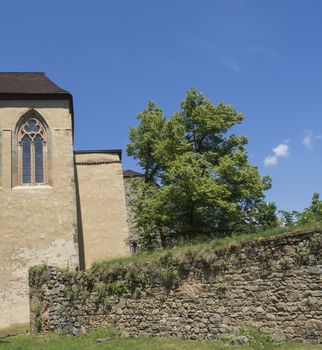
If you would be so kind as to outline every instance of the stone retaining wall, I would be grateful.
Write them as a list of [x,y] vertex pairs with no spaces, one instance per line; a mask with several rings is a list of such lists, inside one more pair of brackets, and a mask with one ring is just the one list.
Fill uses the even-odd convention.
[[129,266],[118,266],[106,272],[102,269],[95,269],[90,273],[80,272],[76,274],[64,273],[53,267],[33,269],[30,274],[31,298],[31,322],[33,329],[49,330],[77,334],[86,330],[104,326],[117,327],[124,335],[135,336],[142,335],[175,336],[193,339],[208,339],[227,334],[247,324],[251,324],[263,331],[269,332],[279,339],[302,341],[322,342],[322,232],[314,231],[279,236],[274,238],[256,240],[223,248],[163,257],[148,263],[136,263]]

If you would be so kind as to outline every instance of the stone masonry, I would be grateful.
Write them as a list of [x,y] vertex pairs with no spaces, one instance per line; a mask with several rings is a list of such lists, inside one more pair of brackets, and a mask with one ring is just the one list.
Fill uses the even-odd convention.
[[31,322],[33,329],[54,331],[76,334],[102,326],[118,328],[125,336],[173,336],[194,339],[211,339],[227,334],[250,323],[262,331],[271,333],[275,338],[298,341],[309,341],[322,343],[322,230],[281,235],[273,238],[259,238],[239,244],[178,255],[172,254],[149,262],[135,263],[131,265],[119,265],[104,273],[104,269],[69,274],[52,267],[39,268],[31,271],[30,279],[31,295]]

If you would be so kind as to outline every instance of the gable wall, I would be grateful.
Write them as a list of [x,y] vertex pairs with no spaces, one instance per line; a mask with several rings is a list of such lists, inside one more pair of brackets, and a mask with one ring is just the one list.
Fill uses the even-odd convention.
[[[78,264],[76,201],[75,191],[71,115],[69,109],[68,101],[0,101],[0,236],[1,240],[0,249],[0,307],[1,311],[0,328],[10,327],[14,324],[27,323],[29,319],[29,307],[27,273],[29,267],[36,264],[47,263],[63,267],[69,266],[75,268]],[[52,149],[51,156],[51,170],[52,186],[32,187],[20,186],[12,187],[12,180],[14,132],[19,117],[32,108],[39,112],[48,123]]]

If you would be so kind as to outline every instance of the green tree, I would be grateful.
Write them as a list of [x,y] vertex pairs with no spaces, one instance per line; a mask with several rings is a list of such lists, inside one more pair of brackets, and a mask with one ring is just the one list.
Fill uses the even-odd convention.
[[306,207],[303,212],[295,211],[288,212],[284,210],[280,210],[282,225],[286,227],[291,226],[302,226],[307,224],[312,223],[322,222],[322,202],[320,199],[320,193],[313,193],[312,200],[310,205],[307,209]]
[[131,127],[130,130],[129,136],[131,143],[127,147],[127,153],[140,161],[137,163],[144,169],[145,181],[147,183],[153,183],[160,175],[163,165],[155,155],[156,148],[158,143],[163,137],[164,131],[166,124],[166,119],[161,109],[156,106],[152,101],[149,101],[146,109],[141,113],[139,113],[137,117],[140,121],[138,128]]
[[279,213],[280,215],[281,213],[281,220],[282,226],[288,227],[294,225],[294,219],[295,221],[294,212],[289,212],[284,210],[280,210]]
[[139,123],[138,127],[132,127],[130,131],[130,143],[127,148],[128,155],[133,156],[144,170],[144,181],[137,181],[133,184],[137,194],[133,204],[135,212],[135,222],[140,231],[142,242],[148,247],[152,247],[156,244],[167,245],[182,238],[189,239],[199,235],[211,236],[243,231],[251,232],[258,227],[268,227],[277,225],[276,210],[275,204],[264,202],[264,191],[271,187],[270,177],[261,177],[257,168],[249,163],[246,150],[247,138],[233,134],[231,128],[243,122],[243,115],[239,113],[231,106],[220,103],[215,106],[195,89],[190,89],[181,105],[181,111],[174,113],[167,121],[161,109],[150,102],[145,110],[138,115]]
[[321,222],[322,220],[322,202],[320,199],[320,194],[318,193],[314,193],[312,198],[311,205],[307,208],[305,208],[303,212],[293,212],[294,215],[297,219],[296,224],[299,225],[303,225],[314,222]]

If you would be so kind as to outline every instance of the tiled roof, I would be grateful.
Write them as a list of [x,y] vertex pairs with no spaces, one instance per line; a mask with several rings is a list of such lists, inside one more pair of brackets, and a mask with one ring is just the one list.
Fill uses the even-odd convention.
[[131,170],[126,170],[124,171],[123,172],[123,177],[143,177],[144,175],[138,172]]
[[74,150],[74,153],[77,155],[85,154],[87,155],[94,154],[92,155],[99,154],[106,154],[117,155],[119,158],[119,160],[122,160],[122,150],[120,149],[111,149],[107,150]]
[[107,151],[101,152],[103,151],[75,151],[75,158],[76,164],[81,165],[97,165],[102,164],[117,163],[121,163],[120,154],[114,152],[114,153]]
[[64,95],[62,96],[70,95],[69,92],[59,87],[46,76],[45,73],[37,72],[0,72],[0,94],[6,94],[10,95],[15,94],[24,94],[37,95],[47,94]]

